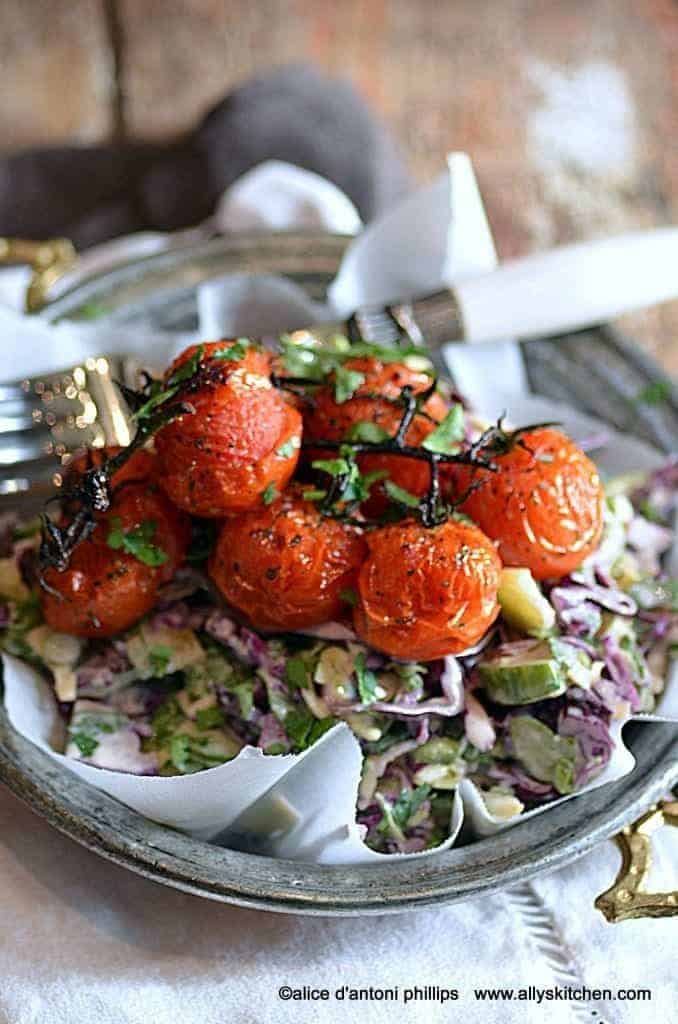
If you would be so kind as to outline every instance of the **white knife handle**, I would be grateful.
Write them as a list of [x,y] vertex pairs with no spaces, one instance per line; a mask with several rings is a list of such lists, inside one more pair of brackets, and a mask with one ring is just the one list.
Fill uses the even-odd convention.
[[678,297],[678,228],[667,228],[628,234],[601,241],[565,246],[546,253],[507,263],[486,274],[456,282],[452,289],[460,308],[465,342],[489,341],[509,336],[525,338],[559,333],[608,321],[626,312]]

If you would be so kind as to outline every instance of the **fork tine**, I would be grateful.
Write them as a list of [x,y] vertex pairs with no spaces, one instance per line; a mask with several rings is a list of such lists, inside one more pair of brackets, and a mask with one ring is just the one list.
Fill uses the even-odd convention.
[[0,410],[0,434],[17,433],[32,429],[36,426],[36,422],[30,410],[22,414],[17,412],[13,414],[4,414]]
[[399,339],[401,332],[399,326],[385,309],[379,308],[358,310],[350,319],[347,326],[351,341],[361,341],[374,344],[388,345],[396,343]]

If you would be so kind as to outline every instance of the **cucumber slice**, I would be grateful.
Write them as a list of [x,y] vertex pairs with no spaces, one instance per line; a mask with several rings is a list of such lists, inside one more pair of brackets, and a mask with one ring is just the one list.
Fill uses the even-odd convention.
[[544,596],[528,568],[503,568],[501,575],[497,598],[502,610],[503,617],[510,625],[522,632],[534,635],[542,635],[555,625],[555,610]]
[[553,656],[548,642],[536,642],[532,644],[522,646],[518,653],[500,655],[480,663],[478,667],[483,685],[489,697],[497,703],[505,705],[524,705],[559,696],[567,690],[567,679],[558,662]]
[[448,737],[438,737],[434,736],[415,750],[415,759],[424,764],[441,764],[446,765],[453,764],[460,756],[460,742]]
[[510,735],[514,748],[516,758],[535,779],[552,784],[559,793],[563,794],[571,793],[575,786],[575,764],[577,753],[577,742],[574,737],[562,736],[554,733],[543,723],[529,715],[512,717],[509,726]]

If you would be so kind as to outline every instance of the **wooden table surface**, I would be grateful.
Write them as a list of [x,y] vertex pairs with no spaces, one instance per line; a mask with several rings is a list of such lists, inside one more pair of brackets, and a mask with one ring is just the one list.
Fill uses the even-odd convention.
[[[3,0],[0,36],[3,89],[0,95],[0,136],[6,149],[65,140],[93,141],[113,136],[169,137],[186,128],[233,85],[262,70],[295,60],[312,60],[330,75],[349,78],[393,129],[417,178],[423,181],[440,171],[447,150],[468,150],[475,163],[502,258],[565,242],[678,221],[678,4],[673,0],[345,0],[340,4],[326,0],[190,0]],[[625,324],[667,368],[678,372],[678,302],[626,319]]]

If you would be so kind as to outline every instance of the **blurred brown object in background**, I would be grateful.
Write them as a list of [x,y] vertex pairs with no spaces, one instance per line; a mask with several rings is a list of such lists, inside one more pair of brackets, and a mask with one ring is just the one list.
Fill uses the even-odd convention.
[[[460,0],[442,5],[431,0],[346,0],[341,6],[326,0],[255,0],[30,0],[4,0],[0,36],[5,88],[0,98],[0,121],[5,148],[57,141],[98,141],[112,138],[175,139],[190,129],[214,103],[246,78],[291,61],[312,61],[325,73],[350,80],[393,130],[417,178],[423,180],[438,172],[447,149],[467,149],[474,159],[502,258],[576,239],[678,221],[678,5],[672,0]],[[678,370],[678,303],[627,318],[627,325],[666,366]],[[160,211],[170,219],[186,208],[200,182],[190,151],[174,152],[183,169],[174,209]],[[123,230],[130,211],[125,196],[113,199],[105,214],[109,230]],[[171,192],[161,163],[158,172],[165,193]],[[150,200],[142,188],[142,206]]]

